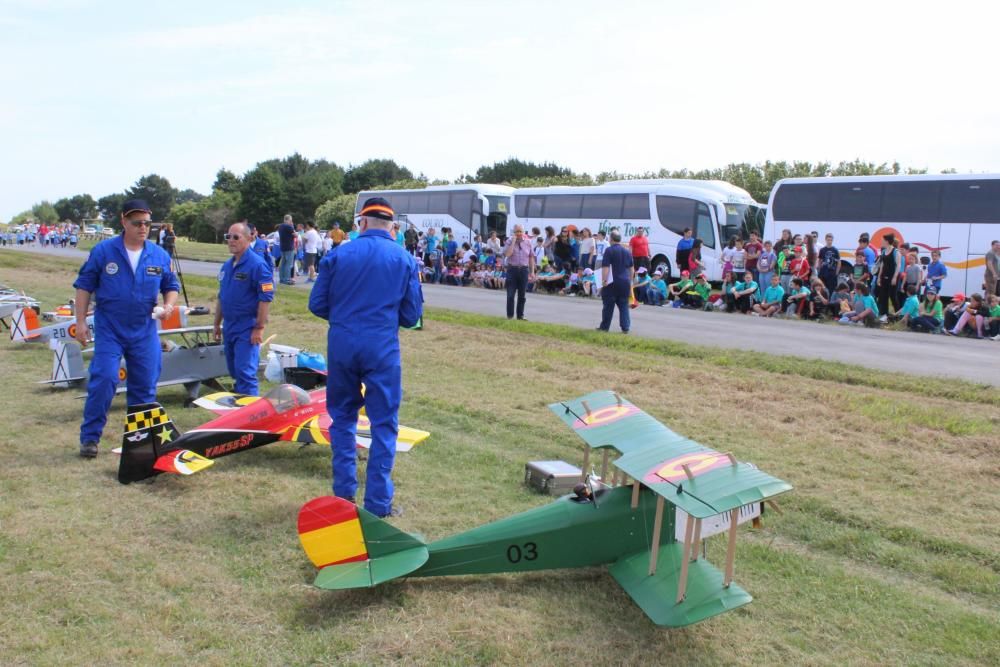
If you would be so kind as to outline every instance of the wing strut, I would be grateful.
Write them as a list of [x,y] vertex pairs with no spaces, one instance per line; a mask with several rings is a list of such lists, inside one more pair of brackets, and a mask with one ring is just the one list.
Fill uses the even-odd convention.
[[660,538],[662,523],[663,513],[665,502],[662,496],[657,496],[657,499],[652,540],[653,542],[648,575],[651,576],[655,575],[660,546]]
[[697,548],[693,538],[696,522],[698,525],[697,531],[700,535],[700,518],[694,521],[688,520],[685,527],[685,537],[682,549],[682,558],[681,569],[679,577],[676,604],[682,603],[686,596],[686,589],[688,577],[689,565],[691,559],[690,552]]
[[724,578],[723,585],[726,589],[729,587],[733,579],[736,541],[736,530],[739,508],[736,508],[730,511],[730,520],[731,524],[729,529],[728,544]]

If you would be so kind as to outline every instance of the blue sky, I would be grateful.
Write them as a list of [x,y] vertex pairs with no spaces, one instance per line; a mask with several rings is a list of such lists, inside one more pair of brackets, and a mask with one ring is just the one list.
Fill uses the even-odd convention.
[[85,192],[97,197],[124,189],[145,173],[160,173],[178,187],[207,192],[222,165],[241,175],[258,161],[298,151],[311,159],[324,158],[345,165],[387,156],[430,178],[451,178],[512,155],[536,161],[551,160],[584,172],[714,167],[731,162],[775,160],[890,160],[933,170],[1000,171],[1000,90],[992,73],[1000,3],[970,2],[701,2],[558,1],[464,2],[90,2],[83,0],[0,0],[0,221],[38,202]]

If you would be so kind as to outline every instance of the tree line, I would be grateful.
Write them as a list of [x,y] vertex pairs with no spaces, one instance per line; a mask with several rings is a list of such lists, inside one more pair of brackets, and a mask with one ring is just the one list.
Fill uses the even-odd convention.
[[[450,182],[429,180],[390,159],[372,159],[347,169],[324,159],[310,160],[296,152],[286,157],[261,162],[241,176],[223,167],[218,171],[210,194],[173,188],[168,179],[157,174],[144,175],[126,190],[96,199],[87,193],[63,198],[55,202],[42,201],[11,219],[11,224],[33,221],[49,224],[67,220],[81,224],[100,220],[117,227],[121,205],[128,199],[139,198],[149,202],[154,220],[173,223],[176,234],[205,242],[217,242],[233,222],[246,218],[266,233],[272,231],[286,214],[291,214],[297,222],[313,221],[323,230],[338,224],[348,230],[353,220],[357,193],[364,190],[419,188]],[[775,183],[782,178],[926,173],[926,169],[904,168],[897,162],[879,163],[856,160],[848,162],[767,161],[759,164],[735,163],[719,168],[694,171],[685,169],[638,173],[602,172],[592,176],[550,162],[538,163],[513,158],[482,166],[473,174],[462,174],[453,183],[489,183],[525,187],[557,185],[592,185],[638,178],[683,178],[726,181],[746,190],[758,201],[766,202]]]

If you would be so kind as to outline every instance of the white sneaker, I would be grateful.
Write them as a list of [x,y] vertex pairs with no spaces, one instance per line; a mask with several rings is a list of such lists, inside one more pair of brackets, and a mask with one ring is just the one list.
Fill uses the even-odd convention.
[[759,317],[760,315],[759,313],[755,311],[751,311],[750,314],[750,315],[755,317]]
[[879,317],[879,321],[884,324],[888,322],[888,318],[886,314],[885,316],[884,314]]
[[990,338],[990,339],[994,341],[1000,341],[1000,334],[997,335]]

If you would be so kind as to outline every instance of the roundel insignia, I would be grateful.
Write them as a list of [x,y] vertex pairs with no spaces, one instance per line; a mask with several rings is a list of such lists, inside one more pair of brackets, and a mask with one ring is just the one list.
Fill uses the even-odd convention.
[[76,324],[74,323],[69,326],[68,330],[68,334],[70,338],[75,338],[76,336],[76,330],[77,332]]
[[[594,410],[580,418],[574,426],[577,428],[592,428],[606,425],[640,412],[637,407],[629,405],[614,405]],[[578,425],[581,420],[583,425]]]
[[658,465],[646,475],[644,480],[648,483],[673,482],[683,481],[688,478],[682,466],[687,466],[694,477],[714,469],[730,465],[731,461],[727,455],[712,451],[713,452],[698,452],[681,455],[668,460]]
[[114,275],[118,273],[119,269],[118,264],[114,262],[110,262],[106,264],[105,270],[108,275]]
[[127,377],[127,372],[125,368],[119,368],[118,373],[118,377],[119,381],[125,381]]

